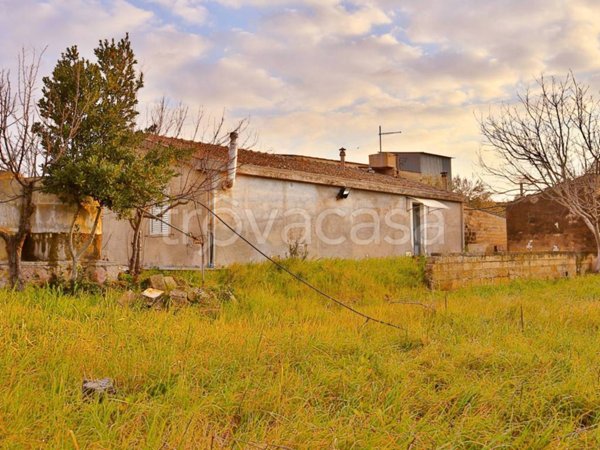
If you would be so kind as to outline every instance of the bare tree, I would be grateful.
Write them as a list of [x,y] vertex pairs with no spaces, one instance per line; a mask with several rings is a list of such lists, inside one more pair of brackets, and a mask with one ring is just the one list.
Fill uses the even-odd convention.
[[492,193],[486,184],[480,179],[455,176],[452,181],[452,191],[462,196],[468,206],[476,208],[489,207],[496,204],[492,198]]
[[[178,159],[172,168],[172,174],[161,187],[159,195],[147,196],[142,203],[138,205],[129,220],[133,233],[131,244],[131,254],[129,262],[129,271],[136,281],[142,268],[144,234],[142,230],[147,219],[163,220],[168,211],[180,206],[197,203],[202,196],[216,188],[222,183],[227,163],[226,159],[218,160],[218,155],[198,151],[197,143],[221,145],[228,141],[231,131],[242,135],[241,145],[246,147],[256,145],[257,135],[249,130],[249,118],[240,119],[229,126],[224,112],[218,117],[208,116],[202,108],[194,115],[190,114],[189,107],[181,103],[171,107],[164,97],[148,113],[146,130],[150,133],[145,145],[152,150],[162,151],[168,155],[176,155]],[[203,258],[205,254],[206,235],[199,221],[200,234],[192,236],[200,246]]]
[[[489,174],[514,186],[519,184],[524,193],[540,194],[568,209],[569,213],[583,221],[595,238],[599,257],[600,250],[600,99],[591,93],[589,87],[578,83],[570,72],[564,79],[540,77],[535,87],[519,94],[517,104],[502,106],[499,113],[490,115],[480,121],[481,130],[488,143],[489,157],[481,158],[483,166]],[[596,271],[600,271],[600,257],[596,261]]]
[[20,287],[21,264],[22,252],[25,240],[31,229],[31,218],[35,210],[33,197],[41,182],[47,163],[38,138],[33,126],[39,118],[35,95],[41,55],[33,51],[29,56],[23,48],[17,58],[16,80],[7,69],[0,71],[0,172],[6,172],[9,176],[7,181],[11,185],[0,200],[1,205],[16,212],[16,227],[0,228],[0,237],[5,242],[8,258],[9,273],[11,286]]

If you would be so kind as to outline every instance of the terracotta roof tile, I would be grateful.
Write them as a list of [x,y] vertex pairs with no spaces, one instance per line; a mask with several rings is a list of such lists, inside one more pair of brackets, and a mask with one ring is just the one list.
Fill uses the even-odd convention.
[[[368,184],[370,190],[385,192],[400,192],[405,195],[458,202],[462,202],[462,198],[457,194],[428,185],[401,177],[397,177],[376,173],[372,173],[358,167],[357,163],[348,163],[345,167],[333,160],[327,160],[298,155],[288,155],[267,153],[243,149],[238,150],[238,161],[241,171],[247,166],[261,167],[280,170],[281,179],[289,179],[285,175],[286,171],[331,177],[337,178],[335,179],[361,182],[361,186]],[[152,137],[165,143],[185,146],[190,145],[195,146],[200,154],[221,160],[226,160],[228,151],[227,147],[163,137]]]

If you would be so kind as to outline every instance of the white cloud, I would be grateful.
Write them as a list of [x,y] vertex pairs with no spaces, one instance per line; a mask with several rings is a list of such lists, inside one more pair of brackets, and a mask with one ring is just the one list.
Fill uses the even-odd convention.
[[264,31],[288,40],[296,39],[309,40],[315,42],[325,39],[333,39],[343,37],[350,37],[369,33],[374,26],[388,24],[392,21],[384,11],[373,5],[358,6],[356,10],[348,10],[339,2],[318,2],[308,8],[288,8],[269,16],[264,22]]
[[173,14],[181,18],[185,21],[192,24],[203,24],[206,20],[208,16],[208,12],[204,5],[202,0],[151,0],[155,3],[160,5]]
[[[406,0],[402,2],[395,0],[216,0],[231,16],[223,20],[206,0],[155,0],[154,12],[123,0],[24,0],[0,2],[0,27],[3,39],[0,60],[4,65],[12,61],[20,45],[48,46],[49,65],[67,45],[76,43],[89,52],[101,37],[118,37],[129,30],[147,82],[142,99],[150,101],[163,94],[217,112],[224,108],[237,114],[251,114],[264,148],[282,152],[300,152],[335,157],[340,146],[350,149],[350,159],[363,159],[377,148],[377,126],[402,130],[404,134],[386,139],[387,148],[430,150],[456,157],[453,164],[463,173],[470,174],[481,141],[474,113],[513,96],[517,88],[543,72],[562,74],[571,68],[581,79],[600,89],[600,7],[596,0]],[[240,15],[249,8],[255,9],[247,24]]]

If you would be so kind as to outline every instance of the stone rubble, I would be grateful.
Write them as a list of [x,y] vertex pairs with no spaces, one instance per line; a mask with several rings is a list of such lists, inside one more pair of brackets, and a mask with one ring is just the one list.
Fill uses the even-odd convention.
[[106,395],[116,395],[116,389],[114,385],[114,381],[110,378],[104,378],[102,379],[94,380],[90,380],[84,379],[82,385],[82,393],[84,398],[90,399],[94,397],[100,398]]

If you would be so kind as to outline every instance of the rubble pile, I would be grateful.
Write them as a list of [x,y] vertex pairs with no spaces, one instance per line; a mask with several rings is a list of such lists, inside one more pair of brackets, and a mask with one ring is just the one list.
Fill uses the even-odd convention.
[[152,309],[177,309],[192,305],[196,305],[207,311],[219,311],[223,303],[230,301],[235,301],[235,297],[229,289],[223,288],[213,288],[190,286],[185,280],[177,279],[171,276],[165,276],[161,274],[156,274],[149,277],[145,283],[146,289],[139,293],[131,290],[124,292],[118,300],[119,304],[124,307],[140,306]]

